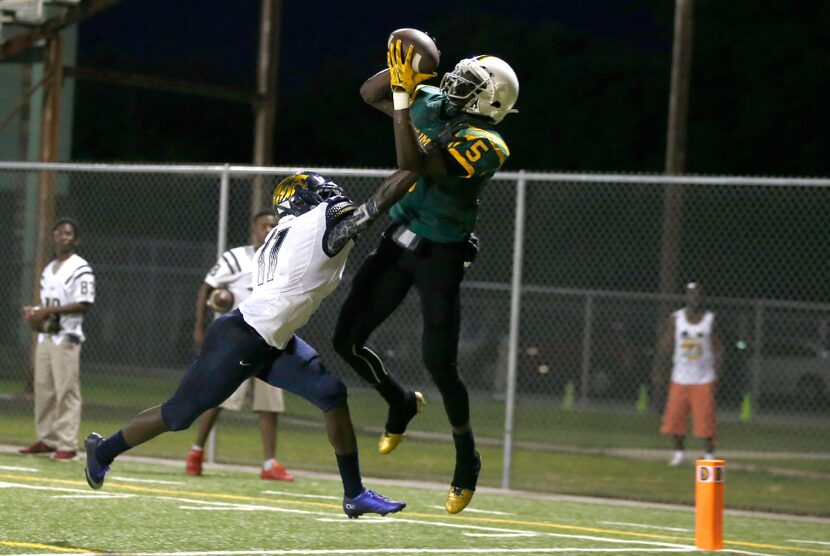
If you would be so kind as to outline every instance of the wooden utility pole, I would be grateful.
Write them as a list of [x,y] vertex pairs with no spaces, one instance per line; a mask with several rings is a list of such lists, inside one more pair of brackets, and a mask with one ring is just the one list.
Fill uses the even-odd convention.
[[[257,97],[254,105],[255,119],[253,163],[257,166],[266,166],[273,164],[274,131],[277,97],[277,78],[278,74],[281,14],[282,0],[261,0],[261,9],[257,74]],[[252,215],[264,208],[263,189],[263,179],[257,176],[252,182],[251,211]]]
[[[693,0],[676,0],[669,109],[665,174],[670,175],[680,175],[686,172],[686,144],[690,75],[693,38]],[[684,190],[682,184],[666,184],[664,191],[664,202],[661,243],[660,292],[664,294],[676,294],[678,289],[677,278],[682,236],[683,199]]]
[[[47,77],[44,83],[43,106],[41,118],[39,162],[55,162],[57,158],[57,150],[61,91],[63,78],[62,67],[61,37],[55,33],[47,39],[44,55],[44,72]],[[39,171],[37,202],[37,220],[35,252],[36,271],[35,276],[35,300],[39,299],[39,289],[40,275],[50,256],[49,246],[50,226],[55,217],[55,201],[54,172],[48,171]]]

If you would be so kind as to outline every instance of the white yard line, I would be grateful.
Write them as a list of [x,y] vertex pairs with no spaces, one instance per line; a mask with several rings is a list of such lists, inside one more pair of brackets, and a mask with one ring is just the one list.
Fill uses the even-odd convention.
[[295,493],[282,491],[265,490],[261,492],[264,494],[271,494],[289,496],[308,498],[312,498],[329,500],[342,501],[341,497],[322,495],[316,495]]
[[172,481],[152,479],[145,479],[131,478],[120,476],[113,477],[109,477],[109,481],[122,482],[148,483],[155,484],[178,485],[186,484],[182,481]]
[[87,490],[58,487],[51,487],[32,485],[17,483],[11,483],[0,481],[0,488],[16,488],[30,490],[52,491],[57,492],[84,493],[92,494]]
[[[488,510],[484,510],[473,508],[465,508],[465,513],[476,513],[498,515],[507,516],[516,515],[513,513],[505,512]],[[437,505],[427,506],[430,508],[443,510],[446,508],[443,506]]]
[[612,550],[599,548],[521,548],[513,549],[491,548],[461,548],[457,549],[447,548],[424,549],[386,548],[365,549],[275,550],[179,552],[131,553],[131,556],[246,556],[265,555],[284,556],[347,555],[354,554],[359,555],[394,554],[438,554],[442,555],[461,554],[540,554],[563,553],[592,553],[627,552],[640,554],[645,553],[665,553],[696,552],[696,549],[659,549],[625,548]]
[[18,471],[29,472],[39,472],[39,470],[34,468],[21,467],[13,466],[4,466],[0,465],[0,470]]
[[134,497],[136,495],[130,494],[110,493],[90,492],[85,494],[78,494],[56,495],[52,496],[53,499],[94,499],[98,500],[103,499],[117,499]]
[[635,523],[626,522],[606,521],[601,521],[598,523],[613,525],[633,527],[647,529],[653,529],[670,531],[679,532],[690,532],[694,530],[687,528],[681,528],[671,527],[657,526]]
[[830,546],[830,542],[818,541],[805,540],[797,539],[788,539],[787,542],[797,543],[812,544],[820,545],[825,546]]

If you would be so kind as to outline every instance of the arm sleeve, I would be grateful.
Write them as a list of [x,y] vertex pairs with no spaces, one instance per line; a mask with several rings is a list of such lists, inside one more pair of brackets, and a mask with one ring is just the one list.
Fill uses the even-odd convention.
[[329,257],[333,257],[346,243],[349,239],[353,238],[356,234],[350,235],[351,226],[337,226],[348,218],[353,216],[357,207],[351,200],[345,197],[339,197],[329,201],[326,211],[326,230],[323,237],[323,250]]
[[509,150],[499,134],[492,131],[475,128],[464,128],[456,133],[443,151],[445,162],[448,170],[448,174],[467,179],[471,178],[491,175],[500,169],[509,155]]

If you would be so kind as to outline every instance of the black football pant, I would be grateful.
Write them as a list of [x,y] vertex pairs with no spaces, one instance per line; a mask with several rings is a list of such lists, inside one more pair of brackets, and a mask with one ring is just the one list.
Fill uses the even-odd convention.
[[[413,285],[419,294],[423,319],[422,348],[423,361],[442,396],[445,409],[452,427],[460,427],[469,423],[469,405],[468,392],[458,373],[457,360],[460,320],[460,284],[463,278],[466,242],[444,244],[424,241],[421,246],[421,252],[412,252],[397,245],[385,237],[381,237],[380,245],[366,259],[357,272],[348,297],[341,309],[334,338],[334,347],[338,352],[363,379],[376,387],[390,404],[406,398],[407,394],[388,374],[379,356],[365,346],[370,335],[401,303]],[[388,396],[390,380],[395,392]]]

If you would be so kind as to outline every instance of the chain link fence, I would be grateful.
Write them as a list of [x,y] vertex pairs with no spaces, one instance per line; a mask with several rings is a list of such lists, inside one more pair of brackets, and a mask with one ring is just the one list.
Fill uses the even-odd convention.
[[[473,421],[480,442],[505,449],[504,485],[527,485],[530,478],[510,473],[511,455],[521,450],[619,455],[636,458],[666,458],[668,443],[658,432],[663,393],[650,385],[649,376],[656,340],[669,311],[683,306],[682,295],[657,294],[665,245],[662,229],[664,191],[669,184],[681,187],[677,283],[703,282],[709,306],[716,311],[727,352],[718,392],[721,451],[770,462],[778,457],[830,458],[830,260],[825,251],[830,242],[830,180],[784,179],[537,174],[499,173],[483,196],[478,231],[483,249],[463,283],[459,367],[471,392]],[[20,307],[34,299],[36,194],[40,170],[50,169],[56,184],[56,216],[71,216],[80,223],[80,254],[89,260],[96,273],[97,298],[84,323],[88,338],[82,353],[84,418],[120,424],[140,410],[167,398],[194,354],[191,340],[196,291],[221,250],[248,242],[248,223],[257,197],[268,201],[273,184],[294,169],[209,166],[172,167],[0,163],[0,216],[12,229],[0,239],[3,254],[0,270],[0,406],[4,415],[31,415],[30,389],[32,336],[19,317]],[[418,417],[410,427],[411,437],[449,441],[447,423],[420,357],[421,319],[417,295],[412,293],[370,340],[402,384],[423,390],[432,402],[431,417]],[[381,403],[340,360],[330,345],[335,320],[360,261],[371,251],[387,222],[383,219],[357,243],[342,284],[300,333],[351,388],[356,423],[365,434],[379,431],[383,421],[361,422],[363,415],[383,416]],[[320,169],[358,200],[365,200],[388,172],[379,170]],[[281,428],[320,422],[309,403],[289,396],[287,416]],[[0,430],[0,441],[22,443],[21,436]],[[517,228],[517,206],[524,212]]]

